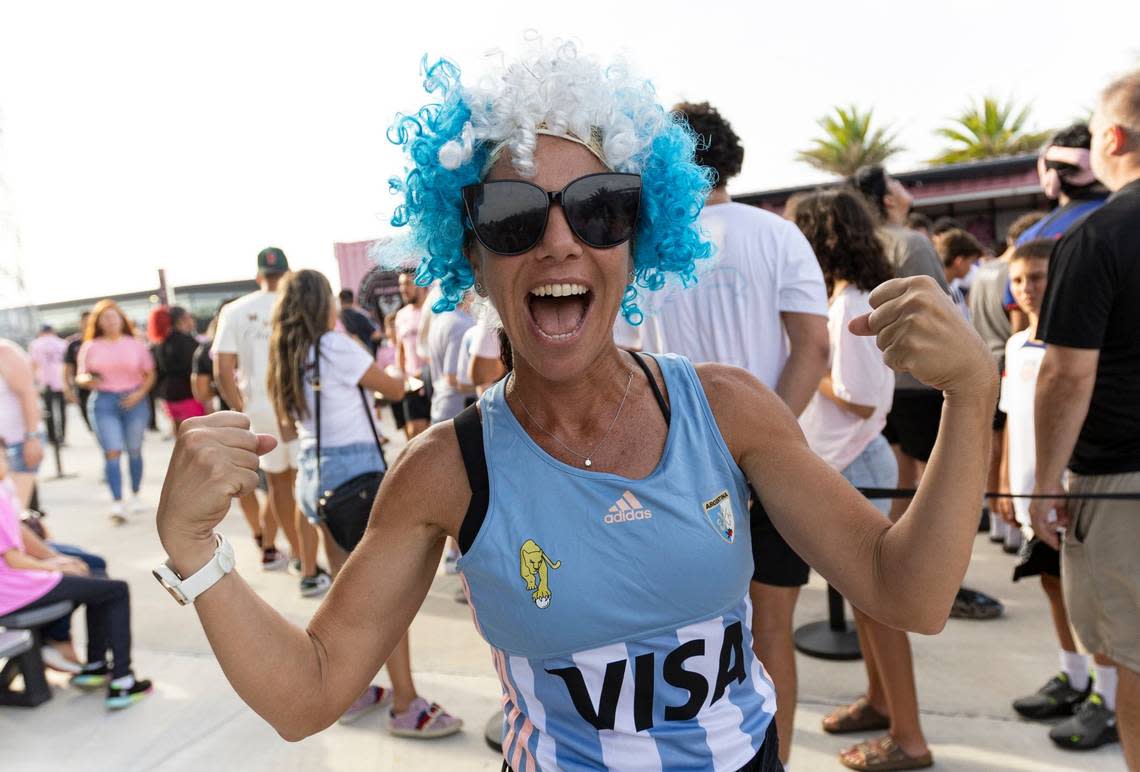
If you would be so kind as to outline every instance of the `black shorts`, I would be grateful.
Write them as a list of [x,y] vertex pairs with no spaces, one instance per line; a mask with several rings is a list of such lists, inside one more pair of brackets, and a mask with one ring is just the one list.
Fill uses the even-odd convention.
[[424,420],[430,421],[431,413],[431,405],[430,398],[420,392],[411,392],[406,394],[402,402],[403,409],[405,420],[409,422]]
[[887,416],[887,422],[882,433],[891,445],[899,445],[905,454],[926,463],[929,459],[935,442],[940,422],[943,399],[941,392],[931,389],[901,389],[894,392],[892,408]]
[[752,580],[759,583],[782,587],[801,587],[808,583],[810,569],[807,563],[793,550],[776,529],[757,497],[753,494],[750,506],[750,522],[754,571]]
[[1014,569],[1012,580],[1015,582],[1022,578],[1031,576],[1044,575],[1060,578],[1060,553],[1034,536],[1022,544],[1018,554],[1018,562]]
[[999,410],[995,409],[995,412],[992,424],[993,431],[998,432],[1003,430],[1007,422],[1007,414]]

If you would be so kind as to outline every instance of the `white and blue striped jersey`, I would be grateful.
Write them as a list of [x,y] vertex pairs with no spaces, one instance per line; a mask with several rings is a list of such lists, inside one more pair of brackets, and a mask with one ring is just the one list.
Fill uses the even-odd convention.
[[748,588],[753,571],[746,481],[724,442],[692,365],[681,356],[657,356],[668,390],[672,417],[662,459],[651,475],[639,480],[572,467],[553,459],[528,436],[506,404],[502,381],[483,395],[480,406],[489,480],[489,503],[480,531],[458,563],[479,631],[492,647],[495,667],[502,684],[505,725],[504,757],[513,770],[737,770],[757,755],[777,706],[771,683],[752,650]]

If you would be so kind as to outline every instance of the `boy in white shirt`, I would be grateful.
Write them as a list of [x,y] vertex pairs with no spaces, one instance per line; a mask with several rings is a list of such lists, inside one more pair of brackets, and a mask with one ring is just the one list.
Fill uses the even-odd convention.
[[[1034,490],[1036,460],[1034,418],[1034,404],[1038,372],[1045,353],[1045,344],[1036,338],[1040,306],[1047,284],[1049,258],[1055,242],[1049,238],[1027,242],[1017,248],[1009,262],[1010,284],[1015,301],[1029,319],[1028,328],[1011,336],[1007,342],[999,408],[1007,415],[1006,444],[1002,467],[1002,492],[1028,493]],[[1060,646],[1061,671],[1034,694],[1014,701],[1012,706],[1021,716],[1032,719],[1049,719],[1073,715],[1084,701],[1091,698],[1112,699],[1116,677],[1113,668],[1094,664],[1095,678],[1090,680],[1088,656],[1078,652],[1069,623],[1061,586],[1059,552],[1033,537],[1023,548],[1013,575],[1014,582],[1025,576],[1040,575],[1043,589],[1048,599]],[[1013,529],[1020,527],[1030,533],[1029,498],[997,499],[997,511]],[[1081,735],[1076,717],[1055,726],[1050,733],[1066,736]]]

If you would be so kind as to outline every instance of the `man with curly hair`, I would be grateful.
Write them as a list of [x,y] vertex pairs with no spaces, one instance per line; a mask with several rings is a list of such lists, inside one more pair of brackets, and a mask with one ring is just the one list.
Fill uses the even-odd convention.
[[[761,209],[731,201],[726,183],[741,170],[744,150],[730,123],[709,102],[677,104],[673,109],[683,115],[699,138],[696,161],[715,172],[716,179],[701,216],[701,226],[713,239],[718,249],[698,284],[670,298],[654,320],[658,351],[680,353],[697,362],[713,362],[744,367],[777,393],[797,416],[806,408],[828,367],[827,295],[822,273],[811,247],[795,225]],[[772,525],[767,513],[753,496],[751,512],[754,571],[750,592],[753,608],[754,647],[774,681],[778,697],[777,725],[781,760],[786,763],[791,749],[797,686],[792,622],[800,588],[808,582],[809,568]]]

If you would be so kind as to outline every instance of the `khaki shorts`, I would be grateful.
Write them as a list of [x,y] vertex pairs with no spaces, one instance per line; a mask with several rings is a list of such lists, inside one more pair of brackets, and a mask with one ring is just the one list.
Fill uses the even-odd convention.
[[[1072,626],[1082,646],[1091,653],[1101,654],[1136,672],[1140,672],[1140,500],[1090,500],[1070,501],[1070,522],[1063,542],[1061,570],[1065,601]],[[1091,476],[1071,475],[1069,489],[1073,493],[1131,493],[1140,491],[1140,472],[1122,474]]]
[[251,422],[251,430],[259,434],[268,434],[279,440],[275,448],[268,453],[260,457],[260,465],[262,470],[269,474],[277,474],[297,469],[299,453],[299,443],[296,439],[289,442],[282,442],[275,415],[271,412],[256,411],[248,414]]

